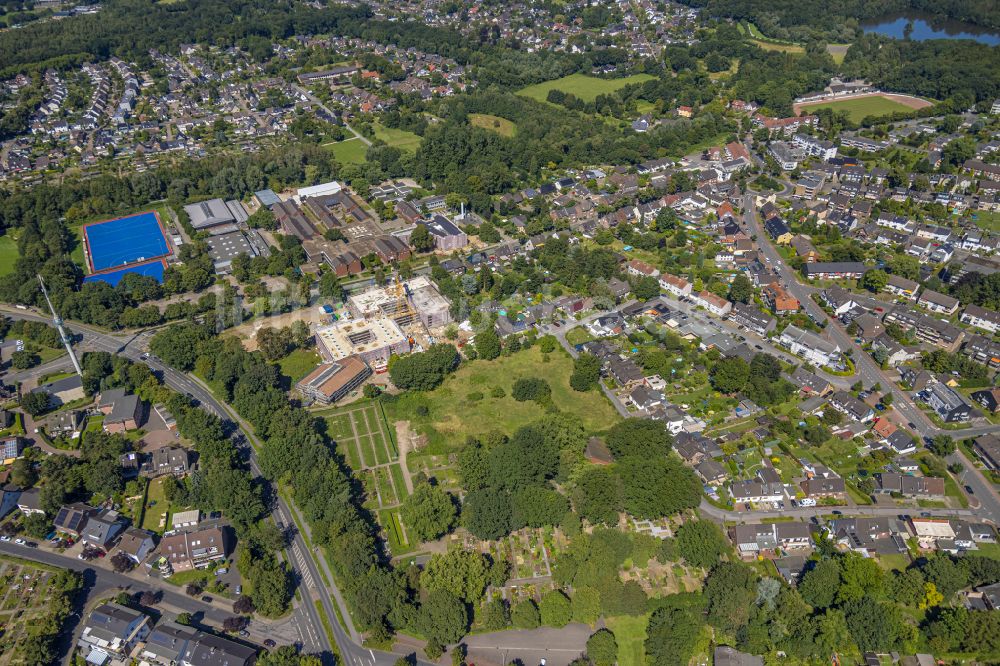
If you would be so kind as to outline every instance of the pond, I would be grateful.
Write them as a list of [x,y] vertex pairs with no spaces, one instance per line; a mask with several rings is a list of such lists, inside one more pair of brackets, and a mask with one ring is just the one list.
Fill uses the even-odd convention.
[[968,23],[943,18],[935,15],[917,12],[888,15],[862,23],[861,27],[867,33],[876,33],[902,40],[906,35],[908,25],[912,24],[910,39],[921,41],[932,39],[970,39],[991,46],[1000,46],[1000,33]]

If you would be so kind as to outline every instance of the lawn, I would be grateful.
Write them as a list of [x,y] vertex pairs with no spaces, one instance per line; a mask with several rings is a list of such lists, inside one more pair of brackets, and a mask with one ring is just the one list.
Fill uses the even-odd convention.
[[497,116],[485,114],[469,114],[469,122],[474,126],[489,130],[506,137],[513,137],[516,131],[516,125],[509,120]]
[[322,360],[317,352],[311,349],[296,349],[280,360],[278,364],[281,374],[289,378],[291,385],[304,377],[316,367]]
[[[986,211],[978,211],[972,214],[972,218],[977,226],[981,229],[994,232],[1000,232],[1000,212]],[[0,252],[2,252],[2,245],[0,245]],[[0,253],[0,257],[4,256]],[[3,269],[0,269],[1,274]]]
[[402,150],[413,153],[415,152],[421,141],[421,137],[411,132],[403,130],[386,127],[377,123],[373,125],[376,138],[386,142],[390,146],[396,147]]
[[15,262],[19,256],[17,242],[11,235],[7,234],[0,238],[0,276],[13,272]]
[[160,533],[167,529],[167,524],[169,509],[169,503],[164,496],[163,487],[164,478],[159,478],[149,482],[146,499],[146,508],[143,519],[142,528],[153,532]]
[[[568,382],[573,366],[571,358],[560,348],[546,356],[536,347],[490,361],[478,360],[468,363],[446,379],[443,385],[432,391],[421,393],[406,393],[384,404],[389,421],[409,420],[416,431],[429,437],[429,445],[421,453],[439,454],[458,450],[469,436],[480,436],[494,430],[511,433],[521,426],[544,419],[550,413],[546,408],[532,401],[518,402],[511,397],[512,385],[516,379],[524,377],[542,377],[551,385],[553,404],[558,410],[574,418],[589,432],[601,431],[611,426],[618,418],[617,413],[603,394],[595,390],[583,393],[572,390]],[[494,388],[503,389],[504,397],[492,397]],[[418,413],[420,406],[428,408]]]
[[582,326],[577,326],[567,331],[566,336],[567,342],[574,346],[580,344],[590,341],[595,340],[594,336]]
[[867,96],[865,97],[800,105],[802,110],[811,111],[822,108],[830,109],[834,111],[847,111],[852,121],[859,122],[867,116],[880,116],[898,112],[911,112],[913,109],[901,103],[879,96]]
[[550,90],[558,89],[566,93],[572,94],[584,101],[591,102],[599,95],[612,93],[629,84],[640,83],[654,78],[647,74],[636,74],[625,78],[609,79],[604,79],[578,73],[529,86],[520,90],[516,93],[540,101],[546,101]]
[[362,141],[356,137],[341,141],[327,144],[324,145],[329,148],[334,155],[335,159],[342,164],[358,164],[366,162],[366,154],[368,146]]
[[646,639],[646,630],[648,622],[648,616],[617,616],[607,618],[606,623],[608,628],[614,633],[618,648],[618,666],[644,666],[645,658],[644,643]]

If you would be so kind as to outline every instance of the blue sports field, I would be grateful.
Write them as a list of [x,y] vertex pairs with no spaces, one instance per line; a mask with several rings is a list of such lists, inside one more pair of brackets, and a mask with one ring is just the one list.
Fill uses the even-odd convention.
[[124,276],[131,273],[152,277],[162,284],[165,267],[164,261],[160,260],[143,264],[133,265],[117,270],[86,276],[83,281],[85,283],[100,281],[106,282],[113,287],[118,285]]
[[98,272],[123,267],[130,264],[138,263],[165,256],[170,253],[166,238],[155,212],[150,211],[116,219],[90,224],[83,228],[84,237],[89,256],[91,271]]

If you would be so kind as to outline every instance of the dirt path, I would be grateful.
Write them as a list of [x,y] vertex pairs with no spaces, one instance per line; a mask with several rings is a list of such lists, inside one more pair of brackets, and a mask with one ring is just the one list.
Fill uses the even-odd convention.
[[411,449],[415,449],[421,437],[411,429],[409,421],[399,421],[395,423],[397,439],[399,451],[399,460],[403,475],[404,483],[408,495],[413,493],[413,486],[411,474],[407,462],[408,453]]

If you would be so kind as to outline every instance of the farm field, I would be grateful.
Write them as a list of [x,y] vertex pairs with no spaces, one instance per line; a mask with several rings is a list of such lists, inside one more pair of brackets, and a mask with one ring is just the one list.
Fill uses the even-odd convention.
[[529,97],[539,101],[545,101],[550,90],[557,89],[575,96],[587,102],[594,101],[598,95],[611,93],[629,84],[640,83],[654,78],[647,74],[636,74],[628,77],[616,79],[603,79],[576,73],[565,77],[536,84],[521,89],[517,94]]
[[469,114],[469,122],[474,126],[489,130],[506,137],[513,137],[516,131],[516,125],[509,120],[496,116],[485,114]]
[[913,107],[882,96],[875,95],[856,98],[797,105],[798,108],[804,111],[810,111],[822,108],[830,109],[834,111],[848,111],[851,121],[859,122],[864,118],[871,115],[878,116],[899,112],[913,111]]
[[356,137],[324,145],[331,150],[338,162],[345,164],[359,164],[366,161],[366,154],[368,146],[362,141]]
[[[415,430],[428,438],[428,446],[420,450],[420,454],[440,455],[458,450],[469,436],[481,436],[493,430],[511,433],[518,428],[544,418],[550,413],[542,406],[532,401],[518,402],[510,395],[515,380],[524,377],[544,377],[551,386],[553,405],[560,411],[578,420],[589,433],[609,428],[618,418],[615,410],[602,393],[595,391],[580,393],[570,389],[569,379],[573,366],[571,358],[560,348],[545,356],[537,346],[492,361],[476,360],[462,367],[435,390],[422,393],[405,393],[384,405],[390,422],[409,421]],[[503,390],[503,397],[493,397],[492,392],[498,388]]]
[[373,125],[376,138],[386,142],[389,145],[411,153],[415,152],[421,141],[421,137],[411,132],[386,127],[377,123]]

